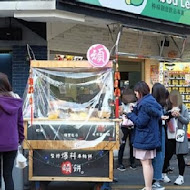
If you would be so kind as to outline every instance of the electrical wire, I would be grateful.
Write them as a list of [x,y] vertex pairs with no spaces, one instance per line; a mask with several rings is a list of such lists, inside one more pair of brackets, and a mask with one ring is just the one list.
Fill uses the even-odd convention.
[[[36,60],[35,54],[34,53],[31,47],[27,44],[27,52],[30,60]],[[32,56],[31,55],[32,52]],[[33,56],[33,58],[31,57]]]

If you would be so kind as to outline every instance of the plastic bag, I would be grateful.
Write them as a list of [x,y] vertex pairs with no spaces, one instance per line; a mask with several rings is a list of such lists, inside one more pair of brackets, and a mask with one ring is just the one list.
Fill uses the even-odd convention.
[[167,125],[168,123],[168,129],[170,133],[175,133],[177,128],[177,122],[175,118],[171,118],[168,122]]
[[15,167],[22,169],[26,167],[27,165],[27,160],[21,152],[21,151],[19,146],[16,158],[16,166]]

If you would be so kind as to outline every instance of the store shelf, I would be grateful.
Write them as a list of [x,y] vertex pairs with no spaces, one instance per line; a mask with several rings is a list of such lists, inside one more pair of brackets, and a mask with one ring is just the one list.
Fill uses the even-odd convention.
[[184,92],[179,94],[184,95],[189,95],[188,91],[187,93]]
[[166,88],[170,91],[173,90],[178,90],[183,97],[183,102],[187,107],[190,114],[190,97],[189,99],[190,92],[189,87],[190,89],[190,85],[186,83],[186,79],[185,74],[186,76],[187,72],[172,72],[168,71],[168,78],[164,78],[166,79],[163,81],[167,81],[167,83],[165,83]]
[[169,77],[170,80],[185,80],[185,77],[177,77],[179,78],[173,77]]
[[190,100],[183,100],[184,103],[190,103]]
[[168,85],[165,87],[190,87],[190,85]]

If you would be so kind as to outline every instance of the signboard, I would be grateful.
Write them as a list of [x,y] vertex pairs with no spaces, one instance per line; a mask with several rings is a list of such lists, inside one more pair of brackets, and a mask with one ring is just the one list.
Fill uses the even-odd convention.
[[71,150],[35,150],[33,153],[33,176],[36,177],[44,176],[45,177],[51,177],[49,176],[56,177],[109,177],[109,151],[105,151],[101,150],[99,151]]
[[103,45],[99,44],[94,44],[96,45],[93,45],[88,49],[87,54],[87,58],[90,63],[93,67],[103,67],[108,63],[110,56],[109,50]]
[[140,14],[146,16],[153,17],[151,18],[161,19],[177,23],[180,23],[190,25],[190,0],[139,0],[77,0],[77,1],[85,3],[104,7],[113,9],[132,13],[136,14]]
[[82,140],[87,142],[87,147],[93,140],[93,143],[97,142],[108,141],[116,141],[115,126],[114,122],[89,122],[85,124],[82,125],[82,122],[79,121],[74,123],[70,122],[70,124],[66,122],[63,121],[62,124],[58,123],[51,123],[51,121],[50,120],[50,124],[33,124],[32,127],[28,127],[27,138],[27,140],[50,140],[54,141],[55,140],[59,141],[66,140],[74,141],[78,140]]
[[173,62],[171,63],[165,63],[164,65],[164,69],[169,71],[176,72],[174,71],[179,72],[183,72],[189,74],[190,72],[190,66],[189,68],[190,63],[188,62]]

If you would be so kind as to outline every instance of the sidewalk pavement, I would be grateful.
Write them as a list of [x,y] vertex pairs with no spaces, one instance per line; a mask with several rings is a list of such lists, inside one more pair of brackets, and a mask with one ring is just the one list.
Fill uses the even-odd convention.
[[[114,169],[114,177],[119,181],[110,183],[109,184],[110,187],[106,188],[99,188],[95,187],[95,186],[100,183],[88,182],[53,182],[48,185],[48,190],[69,190],[67,189],[74,190],[111,190],[141,190],[144,186],[144,182],[142,168],[139,162],[138,163],[137,161],[138,165],[136,170],[129,169],[129,164],[127,168],[124,172],[122,172],[116,169]],[[161,183],[165,188],[165,190],[190,190],[190,166],[186,166],[185,171],[184,178],[185,182],[184,184],[180,186],[174,185],[174,182],[178,175],[177,159],[175,154],[170,162],[171,167],[175,167],[173,173],[169,174],[168,175],[172,182],[168,183]],[[186,156],[186,160],[190,162],[190,154]]]
[[[143,176],[142,167],[139,165],[136,170],[133,170],[128,167],[127,168],[124,172],[123,170],[123,172],[116,169],[114,169],[114,177],[117,178],[118,182],[114,182],[110,184],[112,190],[139,190],[143,188],[144,186],[144,181]],[[184,190],[190,190],[190,166],[186,166],[185,170],[184,179],[185,183],[184,184],[180,186],[174,185],[174,181],[175,181],[179,174],[178,175],[177,159],[175,155],[174,155],[171,160],[170,163],[171,167],[174,167],[174,169],[173,173],[167,175],[171,179],[171,182],[169,183],[161,183],[165,188],[167,190],[179,190],[177,189]],[[187,161],[190,161],[190,155],[187,155],[186,158]]]
[[[67,189],[74,190],[111,190],[141,190],[144,186],[144,181],[142,168],[140,162],[136,161],[138,165],[136,170],[133,170],[129,168],[129,159],[124,159],[124,164],[127,168],[124,172],[120,171],[116,169],[117,165],[117,156],[115,156],[114,159],[114,177],[119,181],[110,183],[108,188],[96,188],[96,185],[100,183],[86,182],[53,182],[48,186],[48,190],[69,190]],[[178,170],[177,158],[175,154],[170,161],[170,166],[174,168],[174,169],[173,173],[168,174],[169,179],[170,178],[171,182],[169,183],[161,183],[165,188],[165,190],[190,190],[190,166],[186,166],[185,170],[184,179],[184,184],[180,186],[174,185],[174,182],[178,176],[179,175]],[[185,157],[186,163],[190,161],[190,141],[189,143],[189,154]]]

